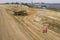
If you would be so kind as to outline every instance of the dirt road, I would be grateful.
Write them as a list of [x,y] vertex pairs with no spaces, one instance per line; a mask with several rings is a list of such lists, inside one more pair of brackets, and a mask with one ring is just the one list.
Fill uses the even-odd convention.
[[[32,21],[33,17],[33,15],[25,17],[21,17],[19,16],[15,17],[9,14],[8,14],[6,10],[2,8],[1,10],[0,8],[0,40],[60,40],[60,37],[56,36],[55,33],[53,33],[49,31],[47,32],[49,33],[42,33],[40,26],[39,28],[40,25]],[[32,17],[31,18],[31,16],[32,16]]]
[[[25,37],[24,33],[22,33],[20,29],[17,27],[19,27],[17,22],[9,15],[7,13],[3,8],[0,13],[0,40],[27,40],[29,39]],[[3,13],[3,11],[4,11],[4,12]],[[21,26],[21,25],[20,24],[20,26]]]

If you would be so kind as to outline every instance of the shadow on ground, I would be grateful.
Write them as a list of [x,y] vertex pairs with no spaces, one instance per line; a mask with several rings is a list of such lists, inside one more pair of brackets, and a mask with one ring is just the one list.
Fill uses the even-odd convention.
[[24,11],[20,11],[18,12],[14,12],[14,15],[17,16],[27,16],[28,14]]

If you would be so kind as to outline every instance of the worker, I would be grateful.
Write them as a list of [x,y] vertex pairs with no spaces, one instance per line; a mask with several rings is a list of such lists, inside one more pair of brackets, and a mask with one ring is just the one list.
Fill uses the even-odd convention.
[[48,24],[44,24],[43,29],[43,33],[47,33],[48,29]]

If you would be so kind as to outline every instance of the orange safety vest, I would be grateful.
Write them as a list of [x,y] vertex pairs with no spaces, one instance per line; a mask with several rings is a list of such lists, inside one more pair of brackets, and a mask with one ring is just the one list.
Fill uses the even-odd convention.
[[42,30],[48,30],[48,27],[46,26],[42,28],[44,29]]

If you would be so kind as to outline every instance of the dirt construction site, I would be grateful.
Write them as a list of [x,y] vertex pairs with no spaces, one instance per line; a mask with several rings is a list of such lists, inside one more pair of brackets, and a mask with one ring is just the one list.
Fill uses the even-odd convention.
[[[54,10],[49,10],[49,9],[38,9],[38,8],[32,8],[32,7],[30,8],[30,7],[24,5],[15,5],[15,4],[12,5],[12,4],[9,4],[9,5],[0,5],[0,40],[60,40],[60,12],[57,11],[54,11]],[[42,30],[44,24],[49,24],[48,31],[47,33],[43,33]],[[22,14],[23,12],[21,12],[21,13],[19,11],[21,11],[24,10],[24,13],[26,13],[26,14]],[[20,14],[19,13],[20,13]]]

